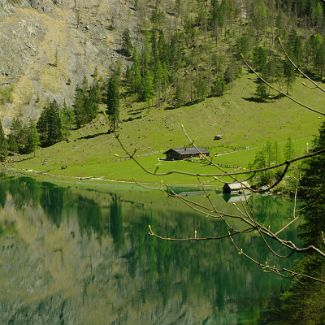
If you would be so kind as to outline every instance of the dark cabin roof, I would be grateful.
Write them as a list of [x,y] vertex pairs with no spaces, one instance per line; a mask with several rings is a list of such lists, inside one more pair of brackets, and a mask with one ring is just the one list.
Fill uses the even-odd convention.
[[167,151],[163,153],[166,154],[172,151],[175,152],[176,152],[181,155],[196,154],[209,154],[209,153],[206,149],[198,147],[199,148],[192,147],[188,147],[190,148],[174,148],[167,150]]

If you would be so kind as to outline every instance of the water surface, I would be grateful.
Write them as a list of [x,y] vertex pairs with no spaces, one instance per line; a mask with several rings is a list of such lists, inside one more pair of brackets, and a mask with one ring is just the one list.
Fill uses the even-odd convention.
[[[194,243],[172,243],[151,238],[147,234],[147,226],[151,224],[155,231],[167,236],[184,237],[193,236],[195,229],[200,237],[226,234],[223,222],[208,219],[174,200],[159,192],[125,189],[105,193],[58,187],[49,183],[40,183],[30,178],[0,177],[0,324],[165,324],[256,324],[261,312],[266,310],[269,299],[278,294],[288,284],[278,276],[264,272],[237,253],[229,240]],[[271,197],[250,197],[249,204],[261,222],[278,229],[291,217],[293,206],[289,200]],[[236,238],[237,243],[258,259],[277,264],[277,259],[272,255],[258,235],[254,233]],[[220,196],[214,194],[213,199],[217,207],[229,211],[234,211],[235,207]],[[294,229],[289,229],[285,235],[294,240]],[[290,265],[292,259],[284,264]],[[204,198],[197,198],[202,203]]]

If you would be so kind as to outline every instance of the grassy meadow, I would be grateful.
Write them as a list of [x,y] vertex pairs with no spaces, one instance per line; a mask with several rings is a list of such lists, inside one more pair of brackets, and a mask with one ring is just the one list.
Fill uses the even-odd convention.
[[[139,162],[151,170],[155,170],[158,165],[160,172],[172,170],[182,170],[197,173],[218,173],[214,168],[201,163],[184,161],[170,162],[159,160],[164,157],[163,152],[170,148],[189,145],[189,141],[184,134],[182,125],[197,145],[207,148],[214,157],[214,162],[231,170],[247,167],[254,159],[256,152],[262,149],[267,140],[273,143],[277,140],[279,147],[279,161],[283,160],[284,147],[288,137],[292,138],[296,156],[306,151],[307,141],[310,146],[322,120],[319,116],[298,106],[286,98],[276,99],[261,103],[250,100],[255,94],[255,79],[251,73],[234,82],[233,87],[223,97],[211,98],[199,103],[174,109],[164,106],[158,108],[144,103],[132,103],[129,98],[123,100],[121,112],[120,137],[125,146],[132,152],[136,149]],[[72,179],[78,177],[92,177],[107,180],[175,184],[197,184],[197,178],[177,174],[160,177],[155,177],[146,173],[127,157],[112,134],[107,134],[108,124],[104,115],[100,113],[98,119],[81,129],[72,131],[68,141],[63,141],[51,147],[38,150],[35,158],[33,155],[14,157],[10,166],[15,170],[46,173]],[[324,100],[318,91],[302,85],[303,79],[297,79],[292,94],[296,98],[317,108],[322,108]],[[223,139],[219,141],[212,140],[216,134],[223,134]],[[210,178],[202,181],[211,181]]]

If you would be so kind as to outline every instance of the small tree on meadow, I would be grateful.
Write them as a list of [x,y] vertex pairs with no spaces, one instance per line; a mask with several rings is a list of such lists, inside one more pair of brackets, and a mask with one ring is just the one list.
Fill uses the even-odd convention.
[[26,151],[29,153],[33,152],[34,154],[34,158],[36,155],[36,150],[40,144],[40,139],[38,131],[35,123],[34,122],[30,122],[27,128],[27,133],[28,131],[27,138],[26,147]]
[[119,122],[120,99],[120,72],[118,68],[112,75],[109,80],[108,84],[107,93],[107,114],[109,118],[110,122],[110,131],[114,132],[117,131]]
[[285,145],[284,152],[284,157],[286,160],[290,160],[294,158],[295,154],[294,146],[291,137],[289,137]]
[[40,142],[43,147],[46,147],[54,144],[62,140],[62,131],[59,107],[55,100],[47,105],[44,109],[37,123],[37,128],[39,132],[40,138]]

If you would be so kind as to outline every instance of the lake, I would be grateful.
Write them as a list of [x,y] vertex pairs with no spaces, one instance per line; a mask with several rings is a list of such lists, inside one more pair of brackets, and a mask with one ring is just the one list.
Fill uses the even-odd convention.
[[[175,237],[193,237],[196,229],[198,236],[213,236],[225,234],[225,228],[221,220],[212,220],[197,213],[180,202],[159,191],[152,191],[135,187],[115,187],[105,192],[58,186],[45,182],[38,182],[31,178],[2,176],[0,180],[0,324],[160,324],[216,324],[220,325],[245,324],[257,324],[260,314],[267,310],[269,301],[280,293],[289,284],[283,278],[263,271],[237,253],[229,239],[217,241],[173,243],[152,238],[147,235],[149,224],[160,235]],[[254,196],[249,198],[249,205],[259,220],[275,229],[279,229],[292,217],[293,203],[287,199],[268,196]],[[278,263],[256,232],[236,237],[236,242],[256,258],[271,263]],[[237,211],[232,203],[226,203],[221,195],[213,194],[212,199],[217,207],[226,211]],[[295,229],[290,227],[284,236],[296,240]],[[280,262],[288,267],[294,262],[290,259]],[[205,205],[204,197],[192,197]],[[233,227],[243,227],[237,223]]]

